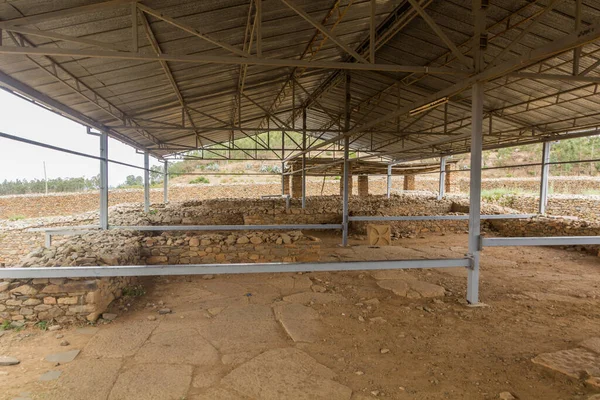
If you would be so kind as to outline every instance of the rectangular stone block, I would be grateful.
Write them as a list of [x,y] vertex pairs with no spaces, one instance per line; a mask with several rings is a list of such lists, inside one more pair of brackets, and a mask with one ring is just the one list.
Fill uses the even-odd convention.
[[368,224],[367,227],[367,238],[369,245],[374,246],[387,246],[391,245],[391,225],[382,225]]

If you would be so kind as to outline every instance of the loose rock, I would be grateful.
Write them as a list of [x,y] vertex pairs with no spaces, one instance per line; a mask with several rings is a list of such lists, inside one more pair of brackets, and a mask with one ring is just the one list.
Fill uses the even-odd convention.
[[0,366],[7,366],[16,365],[20,363],[20,361],[16,358],[9,356],[0,356]]

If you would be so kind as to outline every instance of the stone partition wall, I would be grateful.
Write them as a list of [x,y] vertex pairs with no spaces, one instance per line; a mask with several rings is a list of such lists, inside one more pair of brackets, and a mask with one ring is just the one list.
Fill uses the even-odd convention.
[[[0,319],[12,321],[18,325],[25,322],[35,322],[40,320],[64,323],[79,321],[95,321],[107,308],[114,299],[121,297],[123,289],[135,282],[135,278],[109,278],[6,280],[0,283]],[[24,257],[16,264],[20,267],[26,267],[128,265],[140,265],[141,234],[129,231],[123,232],[107,231],[69,237],[49,248],[39,248]]]
[[320,239],[305,235],[298,231],[284,232],[238,232],[206,234],[176,234],[164,233],[158,236],[148,237],[142,242],[142,262],[150,265],[165,264],[209,264],[291,262],[315,262],[320,260]]
[[[489,221],[490,228],[501,237],[536,237],[559,236],[600,236],[600,224],[566,218],[546,217],[534,217],[536,218],[513,220],[495,220]],[[593,246],[575,246],[596,255],[600,256],[600,246]]]
[[25,322],[54,321],[61,324],[82,321],[96,321],[108,307],[112,301],[122,296],[123,288],[135,284],[135,278],[127,277],[115,277],[113,278],[87,279],[41,279],[19,280],[6,280],[0,283],[0,321],[13,321],[13,326],[22,326]]

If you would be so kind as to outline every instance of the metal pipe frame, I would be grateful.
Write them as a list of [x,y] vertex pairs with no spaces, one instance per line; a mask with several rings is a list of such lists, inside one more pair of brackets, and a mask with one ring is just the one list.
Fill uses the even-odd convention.
[[[301,195],[302,205],[302,209],[306,209],[306,152],[302,156],[302,191]],[[306,150],[307,140],[307,135],[306,131],[307,121],[307,117],[306,108],[304,108],[302,112],[302,126],[303,130],[302,135],[302,150]]]
[[99,197],[100,195],[99,213],[100,227],[104,230],[108,229],[108,211],[109,197],[108,191],[109,187],[108,178],[108,136],[105,132],[101,132],[99,137],[100,151],[100,161],[99,165],[100,169],[100,189]]
[[166,160],[164,161],[163,182],[163,201],[165,205],[169,202],[168,199],[168,182],[169,178],[168,169],[168,161]]
[[[3,138],[20,142],[44,148],[87,158],[94,159],[99,161],[103,161],[103,158],[100,156],[96,156],[68,149],[39,142],[0,132],[0,138]],[[123,162],[110,159],[106,159],[107,162],[143,170],[145,168]]]
[[0,279],[60,278],[88,277],[86,278],[103,277],[148,276],[158,276],[220,274],[268,273],[293,272],[346,271],[366,271],[396,269],[451,268],[468,266],[469,260],[465,258],[450,259],[406,260],[380,261],[333,262],[313,263],[285,263],[243,264],[199,264],[177,265],[141,265],[119,266],[56,267],[1,268],[0,269]]
[[481,238],[481,247],[496,247],[519,246],[557,246],[580,245],[600,245],[600,236],[559,236],[555,237],[519,237],[485,238]]
[[[342,200],[343,204],[342,211],[342,223],[343,227],[342,236],[342,246],[348,246],[348,229],[349,222],[348,218],[349,214],[349,175],[350,171],[349,152],[349,136],[344,137],[343,179],[343,193]],[[351,91],[350,93],[351,79],[350,74],[346,72],[345,81],[345,112],[344,127],[346,130],[350,128],[351,108]]]
[[392,164],[390,164],[388,165],[387,174],[387,182],[386,193],[388,200],[391,196],[392,184]]
[[109,226],[109,230],[124,230],[147,231],[240,231],[263,230],[337,230],[342,229],[342,224],[283,224],[281,225],[193,225],[185,226],[186,225],[173,226]]
[[549,167],[551,146],[551,142],[543,142],[542,162],[540,188],[539,208],[538,209],[539,214],[545,214],[548,201],[548,193]]
[[438,200],[442,200],[444,198],[445,194],[445,189],[446,167],[446,157],[440,157],[440,164],[439,181]]
[[147,213],[149,212],[150,202],[150,187],[149,164],[149,154],[146,150],[144,153],[144,212]]
[[483,122],[483,82],[477,82],[472,89],[472,121],[471,155],[470,190],[469,223],[468,246],[468,253],[472,263],[468,269],[467,300],[470,304],[475,304],[479,303],[479,284],[480,240],[481,191]]
[[[349,216],[349,221],[421,221],[444,220],[468,220],[470,215],[434,215],[432,216]],[[488,220],[505,219],[526,219],[540,216],[537,214],[500,214],[496,215],[480,215],[480,219]]]

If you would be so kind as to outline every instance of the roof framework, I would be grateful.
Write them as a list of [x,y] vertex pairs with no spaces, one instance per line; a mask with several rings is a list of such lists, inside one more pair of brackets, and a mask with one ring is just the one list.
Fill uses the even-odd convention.
[[[538,0],[498,1],[488,4],[482,26],[476,28],[469,0],[432,1],[428,0],[262,0],[192,1],[123,0],[99,1],[71,0],[58,3],[33,0],[12,0],[0,4],[0,85],[68,117],[162,159],[181,157],[188,150],[203,149],[207,158],[214,149],[241,150],[250,157],[261,152],[276,160],[290,161],[306,153],[310,159],[326,151],[339,151],[345,137],[360,160],[394,163],[469,152],[471,129],[471,86],[476,82],[485,82],[483,149],[595,134],[600,122],[598,90],[600,57],[600,6],[591,0]],[[290,146],[266,141],[256,135],[267,131],[306,132],[308,141]],[[349,130],[344,130],[345,74],[351,74],[351,117]],[[233,140],[251,137],[255,149],[239,149]],[[484,54],[479,67],[473,61],[476,50]]]

